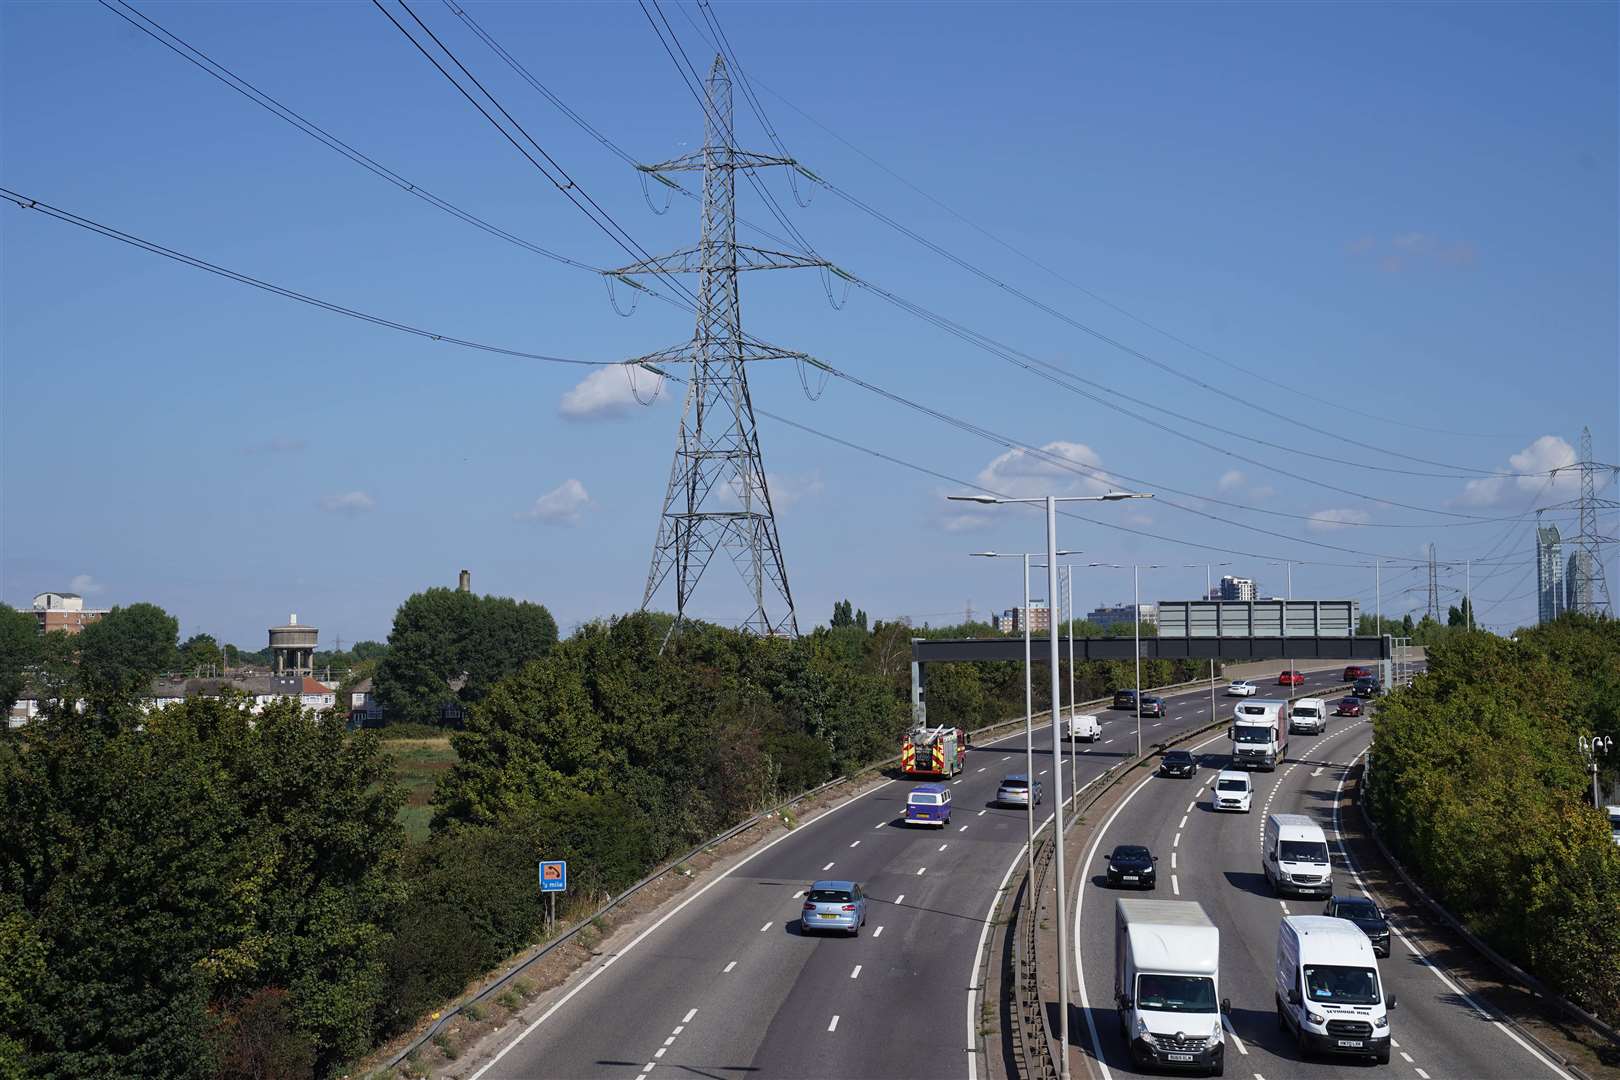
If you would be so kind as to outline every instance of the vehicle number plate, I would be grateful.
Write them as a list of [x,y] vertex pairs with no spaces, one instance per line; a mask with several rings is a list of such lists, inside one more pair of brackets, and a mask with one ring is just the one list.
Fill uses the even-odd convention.
[[1353,1040],[1341,1039],[1336,1041],[1339,1047],[1350,1048],[1362,1048],[1365,1043],[1361,1040]]
[[1192,1062],[1196,1061],[1196,1055],[1181,1053],[1168,1053],[1166,1056],[1168,1061],[1179,1062]]
[[[840,917],[836,914],[828,913],[821,913],[819,918],[826,919],[836,919]],[[1345,1045],[1342,1042],[1341,1045]]]
[[1139,880],[1138,875],[1123,875],[1123,880],[1129,882],[1135,882]]

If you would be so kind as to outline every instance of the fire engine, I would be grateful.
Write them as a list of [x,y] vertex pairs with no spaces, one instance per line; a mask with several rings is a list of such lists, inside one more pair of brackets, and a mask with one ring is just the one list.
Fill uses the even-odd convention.
[[961,729],[941,726],[933,729],[920,728],[912,732],[903,744],[901,755],[902,772],[908,776],[933,776],[950,777],[961,773],[965,767],[965,756],[967,749],[967,733]]

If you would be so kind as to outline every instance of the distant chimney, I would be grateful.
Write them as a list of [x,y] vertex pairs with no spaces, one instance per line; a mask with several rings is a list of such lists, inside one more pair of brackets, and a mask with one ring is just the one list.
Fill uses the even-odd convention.
[[462,569],[459,574],[458,591],[464,593],[470,593],[470,570]]

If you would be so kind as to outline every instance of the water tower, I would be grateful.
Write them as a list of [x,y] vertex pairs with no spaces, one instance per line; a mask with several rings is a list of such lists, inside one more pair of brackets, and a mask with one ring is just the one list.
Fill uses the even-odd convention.
[[317,645],[318,629],[312,626],[302,626],[298,624],[296,614],[291,614],[287,625],[269,628],[269,645],[272,652],[273,674],[285,674],[307,676],[313,674],[313,656]]

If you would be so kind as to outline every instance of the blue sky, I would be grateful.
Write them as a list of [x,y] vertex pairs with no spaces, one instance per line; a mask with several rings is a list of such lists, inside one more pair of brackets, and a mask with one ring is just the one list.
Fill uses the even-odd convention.
[[[1178,379],[968,274],[822,190],[801,210],[780,174],[762,176],[797,226],[830,261],[1013,347],[1154,406],[1145,423],[1031,376],[860,291],[833,311],[814,271],[746,275],[741,288],[745,329],[950,414],[1085,465],[1237,506],[1173,497],[1233,525],[1158,502],[1083,507],[1059,532],[1087,561],[1167,564],[1144,574],[1144,600],[1196,595],[1210,559],[1281,594],[1292,559],[1294,596],[1372,598],[1374,556],[1483,559],[1472,575],[1482,620],[1516,625],[1535,616],[1527,507],[1574,494],[1566,481],[1404,476],[1367,466],[1455,473],[1410,459],[1532,474],[1563,463],[1587,423],[1600,460],[1617,461],[1617,21],[1613,5],[841,5],[716,3],[714,10],[789,150],[818,174],[1067,316],[1214,387]],[[155,600],[195,631],[254,646],[290,612],[345,640],[383,637],[402,597],[471,569],[476,589],[546,602],[565,626],[639,605],[677,427],[679,386],[643,408],[609,375],[462,350],[357,323],[217,279],[6,204],[0,206],[2,499],[0,599],[23,606],[36,591],[77,587],[95,605]],[[477,231],[380,180],[243,99],[96,4],[0,7],[0,183],[23,194],[293,289],[450,334],[556,356],[615,361],[689,339],[691,315],[650,301],[621,320],[600,281]],[[395,172],[514,233],[599,267],[628,261],[467,104],[370,4],[149,4],[142,12]],[[956,511],[934,480],[761,417],[761,436],[802,625],[823,621],[842,596],[875,615],[941,622],[1017,603],[1017,571],[965,553],[1040,546],[1039,516],[1017,509]],[[468,4],[471,14],[557,95],[640,161],[662,160],[699,147],[702,115],[636,4]],[[1022,494],[1092,492],[1096,484],[834,381],[812,402],[789,364],[749,370],[757,407],[948,475]],[[695,203],[651,214],[634,173],[514,75],[442,5],[411,5],[593,198],[651,252],[695,241]],[[1129,572],[1087,568],[1076,575],[1076,606],[1130,600]],[[729,570],[714,567],[694,612],[726,621],[746,612]],[[697,7],[664,0],[665,12],[701,71],[712,58]],[[1421,606],[1421,574],[1387,564],[1386,612]],[[962,215],[967,225],[855,152],[792,105]],[[739,138],[768,151],[762,127],[738,96]],[[740,215],[770,221],[756,194],[741,184]]]

